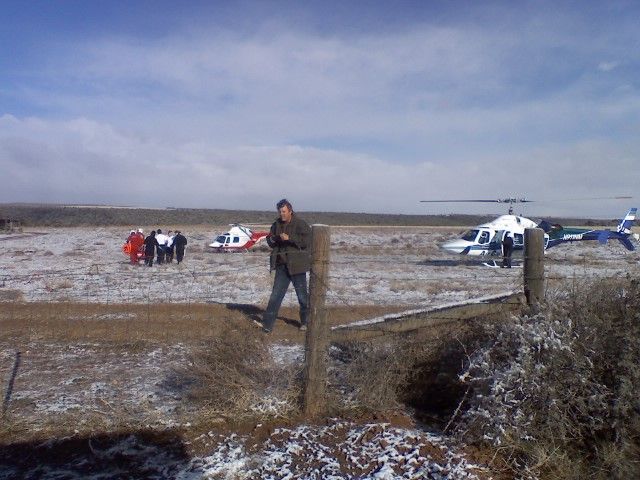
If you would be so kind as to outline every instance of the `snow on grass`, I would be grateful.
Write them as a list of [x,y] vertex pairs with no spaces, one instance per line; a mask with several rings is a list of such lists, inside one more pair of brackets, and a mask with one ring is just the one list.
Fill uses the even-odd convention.
[[[76,301],[94,303],[219,302],[257,305],[266,303],[271,289],[267,252],[260,251],[237,255],[212,254],[206,248],[214,230],[188,232],[190,245],[183,265],[131,266],[120,250],[128,229],[104,228],[46,229],[46,234],[3,239],[4,255],[0,256],[0,291],[20,291],[26,301]],[[274,431],[265,442],[255,446],[247,436],[229,435],[204,455],[191,459],[168,459],[163,451],[131,437],[106,449],[94,448],[100,458],[115,465],[119,458],[138,455],[149,478],[212,479],[313,478],[317,479],[394,478],[485,478],[483,471],[443,439],[417,429],[403,429],[384,424],[359,425],[335,420],[324,426],[303,425]],[[98,343],[67,344],[27,343],[10,407],[26,418],[74,415],[78,409],[110,419],[123,411],[151,426],[174,427],[182,425],[186,407],[179,386],[169,377],[175,366],[188,363],[188,350],[181,345],[113,352]],[[437,250],[435,243],[444,237],[441,231],[429,229],[340,229],[332,229],[331,261],[327,302],[333,305],[411,305],[420,310],[521,288],[521,269],[508,271],[473,265],[442,266],[441,259],[452,259]],[[604,246],[577,243],[552,249],[546,256],[545,269],[550,282],[575,277],[639,275],[639,252],[626,252],[615,244]],[[43,467],[33,465],[31,478],[115,478],[128,476],[115,468],[97,473],[81,471],[88,458],[77,458],[77,464]],[[303,363],[303,346],[283,343],[270,346],[275,364],[287,367]],[[266,394],[252,407],[257,414],[280,414],[290,407],[285,400]],[[14,352],[3,348],[0,357],[6,372],[13,365]],[[11,478],[25,473],[0,464],[0,478]],[[291,288],[283,304],[295,307],[297,300]],[[127,314],[113,313],[100,319],[123,320]]]
[[[208,231],[195,229],[187,235],[190,240],[184,263],[148,266],[131,266],[121,250],[127,230],[113,227],[95,228],[44,229],[43,234],[17,238],[6,238],[1,242],[6,255],[0,256],[0,289],[22,292],[25,301],[76,301],[94,303],[120,303],[175,302],[265,304],[269,296],[273,279],[269,271],[268,251],[260,250],[239,254],[220,254],[211,252],[207,246],[215,228]],[[441,239],[443,233],[433,229],[400,227],[396,229],[352,228],[332,228],[331,261],[327,302],[332,305],[355,304],[398,305],[434,305],[460,297],[492,294],[512,288],[521,283],[517,272],[498,272],[477,266],[445,267],[425,262],[425,258],[439,259],[447,256],[437,250],[436,242]],[[296,306],[297,300],[292,290],[285,296],[284,305]]]
[[304,360],[304,349],[303,345],[295,344],[270,344],[270,351],[274,362],[278,365],[288,365],[301,364]]
[[[240,254],[216,254],[206,247],[215,230],[196,227],[187,235],[191,241],[182,265],[131,266],[121,250],[127,229],[109,228],[44,229],[41,235],[3,238],[2,245],[5,255],[0,256],[0,289],[22,292],[26,301],[72,301],[111,303],[179,302],[264,304],[268,299],[272,281],[268,266],[268,252],[261,250]],[[352,228],[332,228],[331,257],[327,303],[334,305],[365,304],[430,306],[519,288],[522,283],[522,269],[505,270],[483,267],[479,259],[477,264],[457,263],[464,258],[445,254],[436,245],[447,235],[438,229],[399,227],[394,229]],[[547,251],[545,267],[549,279],[594,276],[616,276],[639,272],[639,252],[628,252],[614,242],[604,246],[583,242],[558,247]],[[291,290],[285,298],[284,305],[295,306],[297,299]]]
[[295,428],[277,428],[263,444],[256,446],[247,445],[247,438],[233,434],[222,440],[209,455],[192,459],[190,465],[175,478],[182,480],[192,480],[208,478],[249,479],[321,479],[328,480],[369,478],[374,479],[422,478],[439,479],[478,479],[483,468],[468,461],[462,453],[450,445],[441,437],[420,430],[394,427],[384,423],[360,425],[350,422],[332,419],[327,426],[302,425]]
[[153,418],[163,425],[179,425],[181,420],[176,412],[183,404],[180,392],[172,385],[169,377],[175,366],[187,362],[188,350],[182,345],[174,345],[139,351],[109,351],[107,347],[91,344],[62,345],[52,344],[32,344],[23,351],[18,383],[12,397],[13,408],[20,412],[20,417],[34,419],[33,429],[41,427],[38,419],[46,419],[47,414],[76,414],[80,411],[97,413],[110,416],[123,411],[141,418]]

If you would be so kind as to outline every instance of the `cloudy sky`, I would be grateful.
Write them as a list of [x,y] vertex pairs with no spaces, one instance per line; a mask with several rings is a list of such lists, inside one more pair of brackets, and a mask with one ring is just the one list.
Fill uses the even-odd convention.
[[[502,205],[420,204],[421,199],[525,197],[540,202],[517,209],[532,216],[558,214],[617,217],[640,202],[640,3],[633,1],[392,1],[186,1],[0,0],[4,19],[0,25],[0,202],[48,202],[270,210],[281,196],[289,198],[299,210],[401,213],[496,212],[507,210]],[[634,200],[569,200],[632,194]]]

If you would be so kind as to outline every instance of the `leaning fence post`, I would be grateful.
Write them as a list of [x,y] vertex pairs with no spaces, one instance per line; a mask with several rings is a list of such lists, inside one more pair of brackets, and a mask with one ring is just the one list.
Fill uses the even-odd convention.
[[15,359],[13,368],[9,378],[2,406],[2,415],[3,419],[6,416],[9,405],[13,391],[14,387],[15,380],[21,360],[21,352],[17,351],[15,355]]
[[524,291],[528,306],[533,306],[537,305],[544,300],[544,231],[539,228],[526,228],[524,234]]
[[325,304],[328,279],[330,234],[328,225],[312,225],[311,246],[311,263],[309,293],[309,318],[305,346],[304,389],[303,410],[306,417],[315,417],[323,413],[325,406],[325,390],[327,378],[327,352],[329,341],[329,334]]

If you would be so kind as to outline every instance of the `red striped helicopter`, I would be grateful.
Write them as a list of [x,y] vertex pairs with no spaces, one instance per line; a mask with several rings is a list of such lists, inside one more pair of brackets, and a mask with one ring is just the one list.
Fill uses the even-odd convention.
[[239,224],[231,224],[228,231],[216,237],[214,241],[209,246],[216,252],[223,252],[227,253],[236,252],[245,252],[261,242],[269,235],[269,231],[253,231],[247,226]]

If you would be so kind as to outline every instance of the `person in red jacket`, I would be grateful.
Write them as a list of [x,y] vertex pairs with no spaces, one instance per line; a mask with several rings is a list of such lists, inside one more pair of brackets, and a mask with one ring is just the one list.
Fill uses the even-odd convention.
[[144,236],[141,229],[137,229],[139,230],[131,235],[129,241],[131,250],[130,253],[131,264],[137,265],[140,258],[139,254],[142,252],[142,248],[144,243]]
[[132,244],[132,240],[136,237],[136,233],[135,230],[131,230],[129,236],[127,237],[125,246],[124,251],[126,253],[128,252],[130,256],[130,263],[133,264],[137,263],[137,256],[134,249]]

